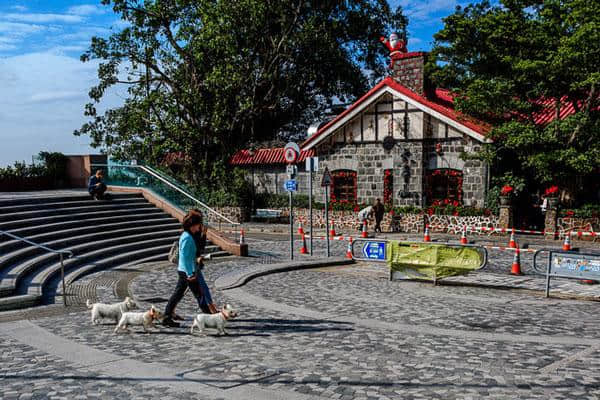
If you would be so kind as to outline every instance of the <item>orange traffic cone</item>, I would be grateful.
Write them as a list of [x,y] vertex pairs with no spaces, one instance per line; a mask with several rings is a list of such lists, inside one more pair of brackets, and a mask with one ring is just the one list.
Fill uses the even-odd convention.
[[239,240],[239,244],[244,244],[245,242],[244,234],[244,230],[242,229],[241,228]]
[[521,275],[520,260],[520,250],[516,247],[514,258],[513,257],[513,262],[511,268],[511,274],[514,275]]
[[352,247],[353,240],[351,236],[349,239],[349,240],[346,253],[346,258],[351,259],[353,258]]
[[571,250],[570,237],[570,232],[568,232],[565,234],[565,238],[562,249],[564,251],[569,251]]
[[302,246],[300,250],[300,254],[306,254],[308,253],[307,249],[306,244],[305,234],[302,234]]
[[361,235],[362,238],[366,238],[368,237],[367,224],[367,220],[365,219],[364,218],[363,223]]
[[510,238],[508,246],[510,248],[517,248],[517,244],[516,244],[514,232],[514,227],[511,232]]
[[336,234],[334,223],[334,221],[332,218],[331,222],[331,226],[329,234],[332,238],[337,235]]
[[430,242],[431,240],[431,238],[429,232],[429,228],[427,224],[425,227],[424,235],[424,239],[423,237],[424,242]]
[[460,241],[460,243],[464,245],[468,244],[468,241],[466,235],[466,229],[467,231],[466,225],[463,229]]
[[302,221],[299,221],[298,232],[299,235],[304,235],[303,227],[302,225]]

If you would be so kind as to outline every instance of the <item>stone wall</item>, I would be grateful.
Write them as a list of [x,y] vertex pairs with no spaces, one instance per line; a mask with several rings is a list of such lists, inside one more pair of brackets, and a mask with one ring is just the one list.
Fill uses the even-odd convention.
[[[557,230],[560,235],[568,231],[575,231],[600,232],[600,217],[590,218],[562,217],[557,218]],[[589,236],[583,236],[579,239],[588,240],[600,240],[600,236],[593,237]],[[573,235],[570,239],[576,239],[580,237]]]
[[432,232],[440,232],[454,234],[460,234],[466,226],[469,230],[467,231],[472,234],[483,234],[483,230],[472,229],[473,227],[478,228],[500,228],[500,218],[494,215],[486,216],[462,216],[440,215],[432,215],[427,218],[431,233]]

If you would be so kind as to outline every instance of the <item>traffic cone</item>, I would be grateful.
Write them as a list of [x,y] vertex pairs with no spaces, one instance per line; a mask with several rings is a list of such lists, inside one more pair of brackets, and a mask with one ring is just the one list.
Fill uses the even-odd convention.
[[514,275],[521,275],[520,260],[520,250],[516,247],[514,258],[513,257],[513,262],[511,268],[511,274]]
[[351,236],[349,239],[349,240],[346,253],[346,258],[351,259],[353,258],[352,247],[353,240]]
[[367,219],[363,220],[363,223],[361,235],[362,238],[367,238],[368,236],[367,225],[367,221],[365,220]]
[[460,241],[461,244],[464,245],[468,244],[468,241],[466,235],[466,226],[465,226],[462,232],[461,238]]
[[302,254],[306,254],[308,253],[307,249],[306,244],[305,234],[302,234],[302,246],[300,250],[301,255]]
[[511,232],[510,238],[508,246],[510,248],[517,248],[517,245],[515,239],[514,232],[514,228]]
[[300,235],[304,235],[303,227],[302,225],[302,221],[299,221],[298,234]]
[[334,225],[334,221],[332,218],[331,222],[331,226],[329,234],[332,239],[335,235],[336,237],[336,233]]
[[429,232],[429,228],[427,224],[425,227],[424,235],[424,239],[423,237],[424,242],[430,242],[431,240],[431,238]]
[[244,233],[244,229],[241,229],[240,234],[239,240],[239,244],[244,244],[245,242]]
[[564,251],[569,251],[571,250],[570,237],[570,232],[568,232],[565,234],[565,238],[562,249]]

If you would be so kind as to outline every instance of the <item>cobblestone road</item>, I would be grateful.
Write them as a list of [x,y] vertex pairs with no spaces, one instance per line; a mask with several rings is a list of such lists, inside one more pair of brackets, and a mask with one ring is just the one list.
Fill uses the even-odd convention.
[[[26,325],[0,324],[0,378],[0,398],[212,398],[349,399],[549,399],[596,399],[600,397],[600,324],[596,317],[598,302],[546,299],[534,292],[407,282],[390,282],[384,266],[361,264],[274,274],[255,278],[240,288],[220,291],[215,288],[214,280],[261,262],[271,263],[285,260],[288,243],[249,238],[256,258],[230,260],[207,265],[205,273],[218,303],[230,302],[240,310],[240,317],[228,324],[229,336],[220,337],[211,332],[189,336],[189,327],[197,306],[188,292],[176,311],[188,318],[181,329],[160,328],[147,336],[134,328],[131,334],[113,335],[113,322],[92,327],[87,311],[33,320]],[[148,272],[133,275],[128,290],[143,307],[151,303],[163,308],[175,284],[177,276],[169,263],[141,267]],[[117,291],[101,273],[88,276],[78,284],[94,283],[99,300],[117,301]],[[512,257],[493,254],[489,271],[504,275]],[[334,254],[344,254],[345,242],[334,243]],[[19,335],[31,331],[31,339]],[[58,345],[44,337],[57,338]],[[86,361],[91,353],[95,362]]]

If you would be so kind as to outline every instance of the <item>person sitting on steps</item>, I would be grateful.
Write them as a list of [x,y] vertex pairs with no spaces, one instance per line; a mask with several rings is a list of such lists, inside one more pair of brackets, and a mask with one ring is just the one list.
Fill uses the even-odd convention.
[[98,169],[95,174],[90,177],[88,185],[88,192],[94,199],[99,200],[105,198],[105,192],[107,188],[106,184],[102,181],[104,175],[102,170]]

